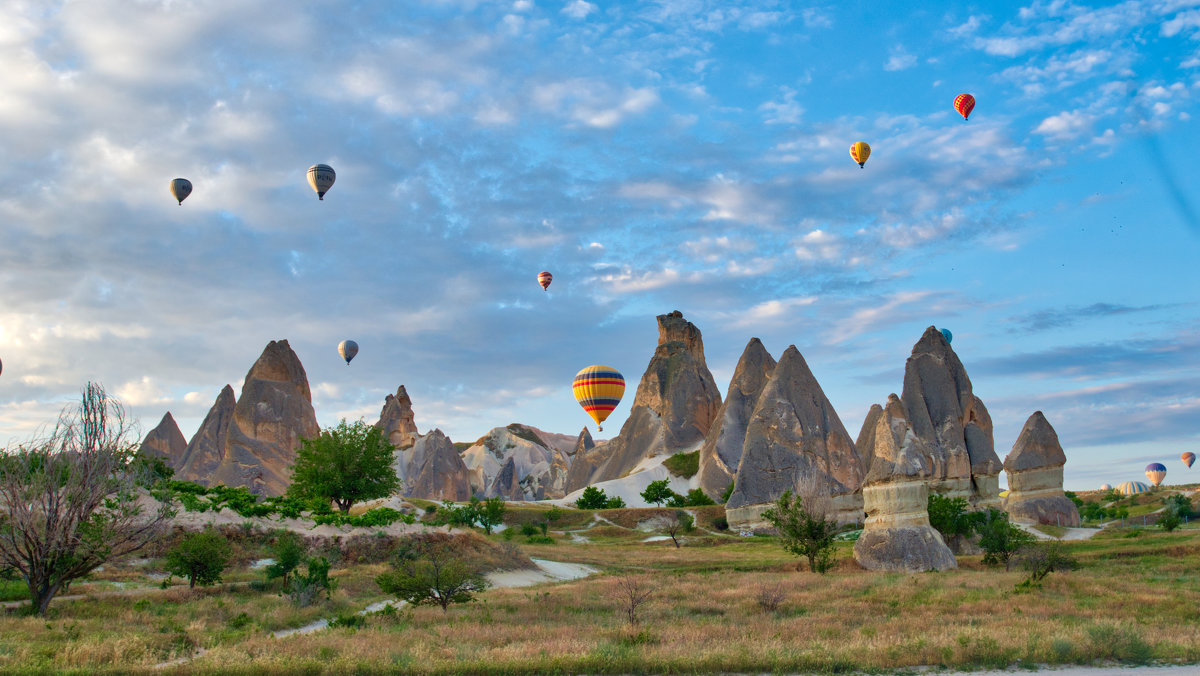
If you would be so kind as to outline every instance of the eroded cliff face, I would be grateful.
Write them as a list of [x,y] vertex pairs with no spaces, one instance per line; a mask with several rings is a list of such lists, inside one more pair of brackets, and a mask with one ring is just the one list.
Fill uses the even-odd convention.
[[833,503],[831,518],[843,522],[856,522],[861,515],[861,497],[859,493],[865,472],[863,461],[834,409],[800,353],[795,346],[789,346],[778,362],[758,398],[748,424],[733,493],[725,506],[730,525],[745,527],[765,526],[760,514],[786,491],[797,491],[802,479],[815,480],[827,487]]
[[1056,432],[1041,411],[1036,411],[1027,420],[1004,464],[1009,486],[1009,494],[1004,507],[1014,522],[1078,527],[1080,520],[1077,507],[1065,494],[1063,487],[1063,469],[1066,457]]
[[397,450],[393,464],[401,485],[401,492],[403,496],[439,501],[465,501],[471,498],[470,474],[460,455],[449,438],[438,428],[426,434],[418,437],[412,446]]
[[374,426],[380,429],[391,444],[397,448],[409,447],[413,444],[418,434],[411,400],[404,385],[400,385],[394,395],[389,394],[385,399],[379,419]]
[[749,341],[738,362],[724,400],[700,450],[699,461],[700,488],[713,499],[719,499],[736,477],[743,451],[747,429],[757,401],[775,368],[776,362],[757,337]]
[[221,390],[205,418],[187,446],[182,459],[176,469],[176,478],[187,481],[193,481],[205,486],[212,485],[213,474],[223,460],[229,430],[233,417],[236,399],[232,386],[227,384]]
[[645,458],[695,449],[701,444],[717,415],[721,405],[721,397],[705,361],[700,330],[675,311],[657,317],[659,333],[658,345],[634,395],[630,414],[617,436],[574,459],[565,491],[572,492],[594,483],[624,477]]
[[187,447],[187,443],[171,413],[167,412],[156,427],[149,432],[143,440],[139,448],[139,452],[148,456],[162,458],[172,469],[177,470],[184,459]]

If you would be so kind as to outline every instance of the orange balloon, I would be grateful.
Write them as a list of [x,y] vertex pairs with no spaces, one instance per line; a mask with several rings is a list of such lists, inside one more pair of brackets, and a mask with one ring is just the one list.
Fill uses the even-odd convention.
[[966,121],[975,106],[975,98],[970,94],[961,94],[954,99],[954,108]]
[[860,168],[864,167],[865,163],[870,156],[871,150],[870,146],[865,142],[860,141],[852,144],[849,151],[853,160],[859,164]]

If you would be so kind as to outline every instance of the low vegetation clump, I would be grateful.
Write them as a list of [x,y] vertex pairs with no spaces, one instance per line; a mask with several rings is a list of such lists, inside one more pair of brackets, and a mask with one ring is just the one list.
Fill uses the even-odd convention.
[[668,470],[673,475],[689,479],[699,471],[699,450],[687,453],[678,453],[666,459],[663,464]]
[[825,574],[832,566],[832,559],[837,531],[837,523],[826,518],[828,502],[823,496],[810,494],[806,499],[787,490],[774,505],[761,514],[778,532],[780,543],[785,550],[807,559],[810,571]]
[[205,586],[220,582],[222,573],[228,564],[233,549],[223,535],[211,529],[186,534],[183,539],[167,553],[166,568],[171,574],[186,578],[191,589],[198,584]]
[[704,493],[702,489],[692,489],[685,495],[680,495],[669,488],[670,479],[652,481],[640,495],[647,503],[678,507],[708,506],[716,503]]
[[618,496],[608,497],[605,493],[603,489],[593,486],[589,486],[583,490],[575,504],[578,509],[617,509],[626,507],[624,500]]

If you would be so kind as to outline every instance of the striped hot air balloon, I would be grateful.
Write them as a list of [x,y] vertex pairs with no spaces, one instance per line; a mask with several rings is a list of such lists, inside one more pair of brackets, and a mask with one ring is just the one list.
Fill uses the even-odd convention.
[[538,282],[545,291],[551,283],[553,279],[553,275],[549,271],[544,271],[539,273],[538,278]]
[[345,361],[348,366],[354,357],[355,357],[359,350],[358,344],[352,340],[342,340],[338,346],[338,353]]
[[181,206],[183,200],[187,198],[192,191],[192,184],[188,179],[182,178],[174,178],[170,184],[170,191],[173,197],[177,199],[179,205]]
[[1113,490],[1112,489],[1112,485],[1107,483],[1105,483],[1100,486],[1100,490],[1105,491]]
[[871,152],[871,149],[868,143],[861,141],[852,144],[849,151],[853,160],[859,164],[860,168],[864,168],[865,163],[869,157]]
[[1151,486],[1143,482],[1135,481],[1120,483],[1116,489],[1121,495],[1133,495],[1151,491]]
[[336,174],[331,166],[324,164],[315,164],[310,167],[307,172],[308,181],[313,190],[318,194],[319,200],[323,200],[323,197],[333,185],[336,179]]
[[1190,469],[1194,462],[1196,458],[1195,454],[1191,452],[1185,452],[1181,455],[1181,459],[1186,466]]
[[1162,463],[1152,463],[1146,466],[1145,473],[1146,477],[1156,486],[1160,485],[1160,484],[1165,477],[1168,469]]
[[961,94],[954,99],[954,109],[963,117],[965,122],[975,106],[975,98],[970,94]]
[[580,370],[576,375],[573,382],[573,393],[578,402],[597,424],[598,431],[602,431],[601,425],[618,405],[625,389],[624,377],[614,368],[602,365],[593,365]]

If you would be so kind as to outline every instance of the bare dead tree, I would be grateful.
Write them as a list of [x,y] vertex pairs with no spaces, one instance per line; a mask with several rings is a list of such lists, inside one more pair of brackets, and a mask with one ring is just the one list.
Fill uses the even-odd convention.
[[25,445],[7,448],[0,460],[0,565],[16,570],[28,585],[33,611],[44,616],[51,600],[74,580],[83,577],[108,560],[136,551],[165,531],[173,512],[169,502],[145,509],[139,502],[137,465],[130,465],[139,435],[123,406],[97,383],[87,383],[79,405],[65,407],[52,431],[45,437]]
[[615,600],[621,610],[626,614],[630,626],[636,626],[638,622],[638,610],[649,601],[655,592],[654,586],[648,577],[629,574],[624,574],[616,579],[608,595]]
[[678,536],[681,534],[691,532],[694,528],[694,519],[690,514],[682,510],[676,510],[672,515],[665,528],[665,529],[677,549],[681,546]]

